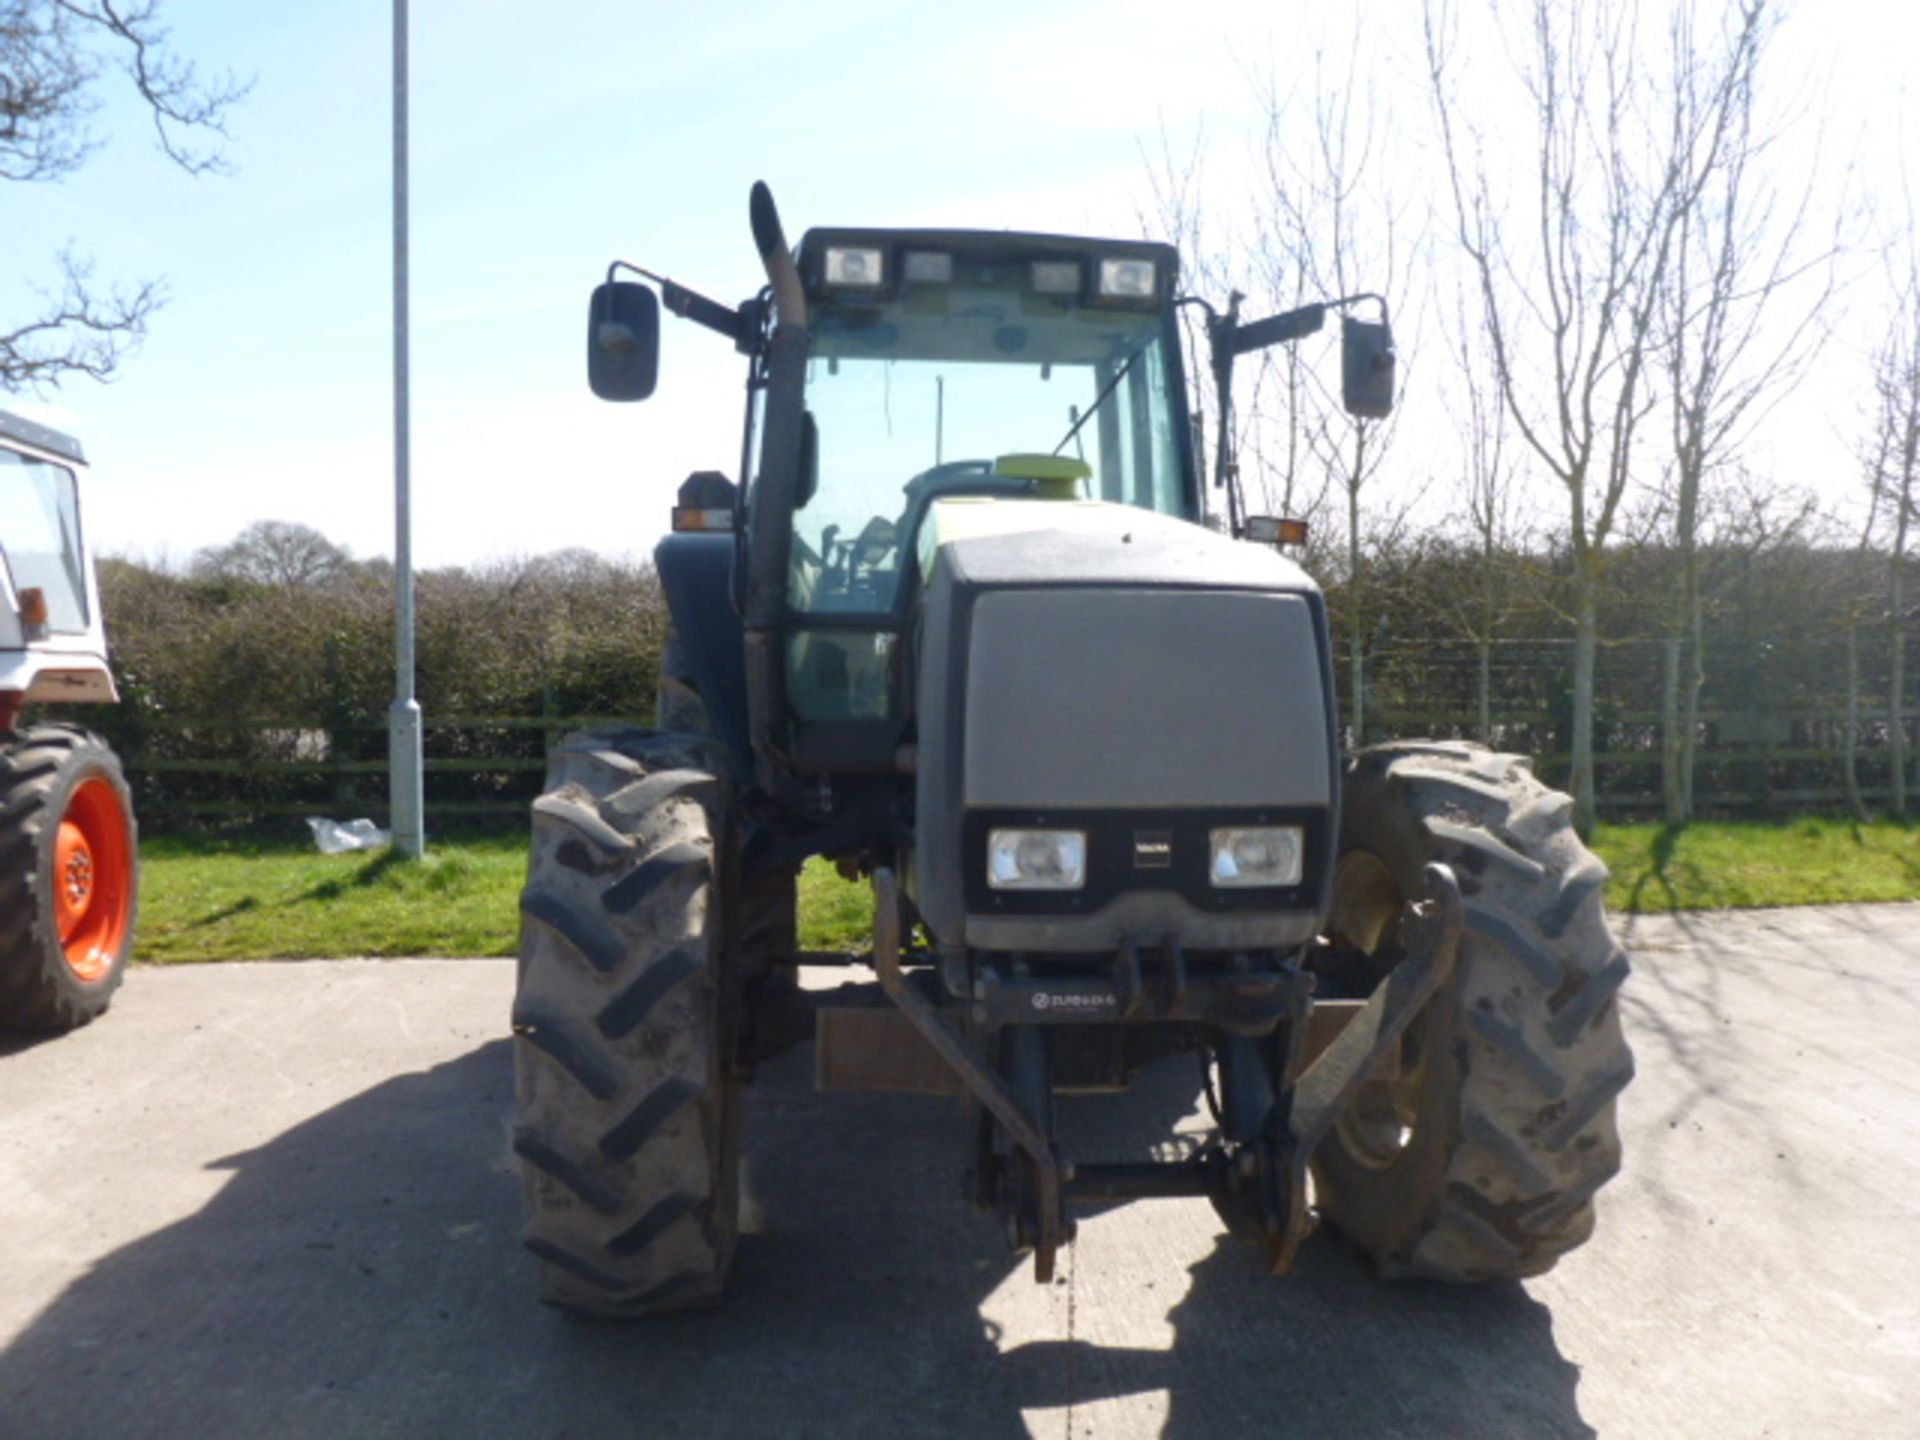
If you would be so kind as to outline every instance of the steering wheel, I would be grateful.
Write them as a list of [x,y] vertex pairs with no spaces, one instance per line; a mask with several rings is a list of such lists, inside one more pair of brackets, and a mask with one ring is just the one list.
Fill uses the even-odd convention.
[[938,464],[913,477],[903,488],[909,502],[897,530],[896,542],[900,555],[912,557],[919,532],[934,501],[947,496],[1032,496],[1037,484],[1030,478],[997,474],[992,460],[969,459]]

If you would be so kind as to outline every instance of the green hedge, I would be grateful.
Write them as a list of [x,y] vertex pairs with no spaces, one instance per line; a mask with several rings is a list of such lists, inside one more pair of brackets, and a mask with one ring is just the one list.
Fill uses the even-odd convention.
[[[331,815],[352,802],[365,814],[384,811],[384,778],[366,772],[386,760],[386,716],[394,694],[394,598],[390,567],[347,564],[321,579],[286,583],[177,574],[110,559],[99,566],[110,644],[124,704],[88,713],[136,774],[142,813],[161,826],[226,805],[237,820],[283,807],[313,807]],[[536,726],[447,724],[517,717],[650,716],[666,610],[651,566],[573,553],[476,569],[424,572],[417,580],[417,691],[426,716],[430,806],[517,805],[536,791],[546,732]]]

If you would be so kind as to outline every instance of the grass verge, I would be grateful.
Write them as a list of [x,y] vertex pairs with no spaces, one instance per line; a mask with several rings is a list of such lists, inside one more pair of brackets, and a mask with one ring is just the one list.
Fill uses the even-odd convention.
[[[143,891],[137,958],[158,963],[259,958],[439,955],[502,956],[515,953],[526,852],[524,836],[435,841],[425,861],[409,865],[385,850],[370,855],[320,856],[308,844],[154,839],[142,845]],[[1659,825],[1601,826],[1594,847],[1612,870],[1608,904],[1621,913],[1920,899],[1920,827],[1807,819],[1783,824],[1700,824],[1675,833]],[[867,885],[845,881],[818,859],[806,866],[799,885],[801,944],[808,949],[862,949],[871,933],[871,905]]]
[[[162,963],[252,959],[406,956],[509,956],[516,952],[519,920],[518,899],[526,872],[526,840],[517,835],[431,842],[426,860],[410,865],[388,851],[323,857],[307,843],[157,838],[142,843],[142,890],[136,959]],[[846,883],[824,860],[807,865],[800,886],[802,945],[814,949],[858,949],[871,932],[871,906],[867,885]]]
[[1845,820],[1810,818],[1782,823],[1702,823],[1676,830],[1657,824],[1600,827],[1593,846],[1613,872],[1607,895],[1610,908],[1623,913],[1893,901],[1920,899],[1920,826],[1883,822],[1858,824]]
[[518,896],[526,870],[526,840],[518,835],[435,844],[419,864],[402,861],[391,850],[323,857],[310,844],[161,839],[143,841],[141,910],[137,936],[137,959],[164,962],[259,958],[441,955],[474,956],[511,955],[517,946]]

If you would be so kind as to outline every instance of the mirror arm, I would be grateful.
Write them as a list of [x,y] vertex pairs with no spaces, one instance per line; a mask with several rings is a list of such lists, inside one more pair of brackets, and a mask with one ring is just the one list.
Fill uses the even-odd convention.
[[1231,342],[1234,355],[1301,338],[1323,329],[1328,310],[1343,310],[1362,301],[1371,300],[1380,306],[1382,323],[1386,323],[1387,307],[1384,297],[1371,292],[1361,292],[1353,295],[1307,305],[1249,324],[1235,326]]
[[608,280],[612,280],[617,272],[624,269],[653,282],[660,287],[662,302],[668,311],[678,317],[691,320],[733,341],[737,347],[745,347],[751,340],[752,328],[747,317],[741,311],[712,300],[666,277],[624,260],[615,260],[608,267]]
[[1239,305],[1244,296],[1232,291],[1224,313],[1196,297],[1184,297],[1179,304],[1197,304],[1205,313],[1216,393],[1217,435],[1215,450],[1215,487],[1227,490],[1230,531],[1237,539],[1244,534],[1246,518],[1232,428],[1232,370],[1237,356],[1316,333],[1324,327],[1328,310],[1341,310],[1367,299],[1379,304],[1381,328],[1388,324],[1386,298],[1369,291],[1295,308],[1250,324],[1239,322]]
[[1243,507],[1232,421],[1232,376],[1234,357],[1240,352],[1236,342],[1240,329],[1238,317],[1242,294],[1234,290],[1224,313],[1205,305],[1216,396],[1215,486],[1227,491],[1229,532],[1237,539],[1243,530]]
[[674,282],[664,281],[662,285],[662,299],[666,308],[676,316],[692,320],[740,345],[747,337],[747,326],[740,311],[707,298]]
[[1237,327],[1233,339],[1233,353],[1237,355],[1310,335],[1323,328],[1328,306],[1323,302],[1288,311],[1254,323]]

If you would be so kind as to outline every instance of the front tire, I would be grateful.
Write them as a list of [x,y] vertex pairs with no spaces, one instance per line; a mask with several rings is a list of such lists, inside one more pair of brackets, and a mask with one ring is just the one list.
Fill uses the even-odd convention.
[[553,751],[546,792],[536,801],[513,1018],[518,1113],[513,1138],[529,1205],[525,1244],[541,1261],[542,1299],[573,1312],[617,1317],[713,1302],[724,1286],[738,1230],[739,1085],[732,1062],[737,1023],[723,990],[725,762],[716,745],[693,737],[616,728],[571,736]]
[[104,1013],[121,982],[131,953],[138,898],[137,833],[128,785],[116,756],[100,737],[77,727],[54,723],[0,737],[0,1026],[45,1032],[72,1030]]
[[1524,759],[1458,743],[1377,746],[1358,755],[1348,769],[1330,931],[1375,954],[1430,860],[1451,864],[1461,882],[1466,921],[1456,971],[1405,1034],[1396,1077],[1367,1083],[1316,1154],[1314,1170],[1321,1213],[1388,1276],[1480,1281],[1538,1276],[1592,1235],[1594,1195],[1620,1168],[1615,1100],[1634,1072],[1615,1001],[1629,964],[1608,930],[1600,898],[1608,872],[1571,829],[1571,800],[1534,779]]

